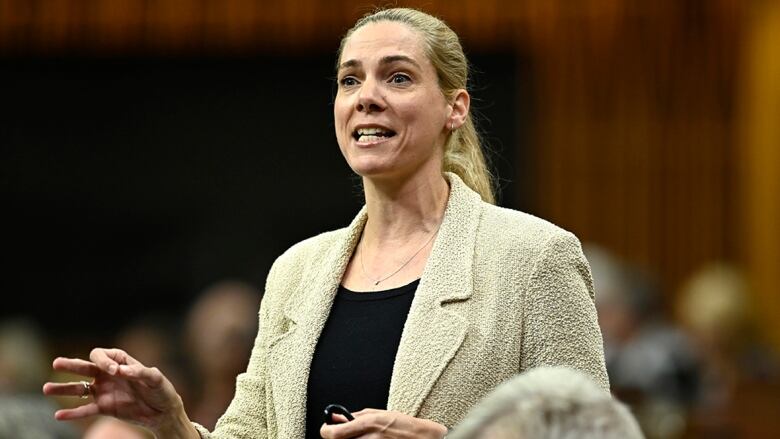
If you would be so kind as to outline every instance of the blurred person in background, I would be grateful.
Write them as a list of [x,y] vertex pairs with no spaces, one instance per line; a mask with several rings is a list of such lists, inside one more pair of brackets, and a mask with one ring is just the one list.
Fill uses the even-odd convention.
[[[694,431],[702,437],[763,437],[772,425],[780,432],[780,421],[777,416],[777,410],[780,405],[780,373],[776,356],[760,337],[757,328],[752,326],[754,312],[750,301],[749,286],[743,274],[737,267],[723,263],[714,263],[705,266],[693,273],[683,285],[677,297],[676,310],[679,320],[696,341],[704,359],[702,394],[696,408]],[[753,431],[755,425],[769,425],[761,431]]]
[[[588,265],[576,236],[544,220],[494,205],[493,182],[469,111],[468,64],[457,35],[439,19],[409,8],[384,9],[361,18],[342,40],[337,65],[338,83],[333,112],[337,142],[348,165],[362,178],[366,204],[348,227],[313,237],[292,247],[274,262],[267,279],[258,333],[246,372],[237,377],[236,395],[213,431],[192,423],[174,386],[156,367],[148,367],[123,350],[95,348],[89,360],[56,358],[53,367],[94,378],[94,382],[47,383],[43,391],[50,395],[93,396],[91,403],[54,414],[60,420],[78,419],[95,414],[109,414],[143,424],[160,437],[269,437],[293,438],[412,437],[440,439],[464,417],[469,408],[500,383],[518,373],[540,365],[566,365],[586,373],[605,390],[609,388]],[[353,421],[337,416],[337,425],[323,425],[323,408],[333,402],[358,410]],[[221,345],[207,354],[221,355]]]
[[[116,338],[116,346],[127,352],[133,352],[134,358],[145,364],[155,364],[171,381],[190,410],[192,420],[212,429],[218,418],[226,409],[234,394],[236,376],[246,369],[246,365],[257,330],[257,318],[260,301],[260,294],[257,289],[246,283],[238,281],[221,281],[201,292],[185,318],[183,334],[173,334],[162,316],[142,318],[120,331]],[[129,439],[152,437],[149,431],[111,417],[104,417],[91,424],[85,434],[85,438],[96,439],[125,438]],[[184,337],[185,352],[179,352],[175,342],[178,336]]]
[[115,346],[127,352],[133,352],[134,357],[139,361],[145,364],[153,364],[163,371],[178,390],[184,401],[190,401],[193,397],[193,381],[190,355],[186,348],[182,346],[181,340],[182,334],[177,326],[181,326],[182,322],[180,317],[169,315],[159,315],[151,313],[139,318],[120,330],[115,337]]
[[9,320],[0,323],[0,438],[29,439],[65,439],[77,437],[77,430],[71,425],[58,423],[51,418],[51,413],[55,408],[53,402],[40,395],[40,385],[49,378],[49,357],[44,339],[36,326],[31,322],[24,320]]
[[[184,367],[188,362],[184,359],[178,342],[180,334],[175,333],[171,328],[170,322],[177,320],[172,316],[156,315],[152,314],[143,316],[119,331],[115,338],[115,345],[119,348],[133,353],[136,359],[145,364],[155,364],[160,368],[176,387],[184,401],[189,401],[192,393],[193,383],[189,378]],[[153,437],[149,431],[141,427],[110,417],[100,417],[87,427],[84,434],[84,439],[144,439]]]
[[640,428],[628,408],[597,385],[584,373],[565,367],[548,367],[542,366],[519,375],[500,385],[478,404],[454,430],[448,439],[643,439]]
[[655,285],[647,275],[619,260],[605,249],[593,244],[587,244],[583,248],[591,266],[596,290],[596,305],[604,338],[606,363],[613,393],[633,408],[648,438],[679,438],[686,432],[688,415],[700,397],[701,389],[701,367],[695,343],[681,330],[673,325],[661,312],[660,295]]
[[258,316],[261,293],[249,284],[237,281],[222,281],[203,291],[188,313],[185,324],[185,343],[193,368],[193,393],[191,419],[210,429],[214,428],[217,420],[226,410],[235,393],[235,380],[237,375],[246,370],[254,339],[257,334]]

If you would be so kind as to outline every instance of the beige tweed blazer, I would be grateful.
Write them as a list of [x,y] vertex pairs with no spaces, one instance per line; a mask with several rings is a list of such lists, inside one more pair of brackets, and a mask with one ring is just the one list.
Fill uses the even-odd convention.
[[[446,174],[451,190],[444,218],[408,314],[395,361],[390,387],[388,408],[453,427],[489,391],[513,375],[539,365],[567,365],[588,373],[601,387],[608,389],[601,334],[597,322],[592,281],[588,265],[575,236],[545,221],[526,214],[485,203],[454,174]],[[348,227],[313,237],[294,246],[277,259],[269,273],[260,314],[260,328],[246,373],[238,376],[235,398],[212,434],[196,424],[203,438],[304,438],[307,379],[312,356],[347,264],[360,237],[367,217],[365,207]]]

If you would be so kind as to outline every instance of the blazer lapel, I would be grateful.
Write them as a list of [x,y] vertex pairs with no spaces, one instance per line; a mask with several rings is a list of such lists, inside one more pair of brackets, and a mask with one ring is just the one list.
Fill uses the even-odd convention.
[[331,306],[350,258],[362,232],[367,216],[364,207],[343,234],[343,238],[338,240],[319,258],[311,261],[305,268],[299,285],[292,287],[284,309],[287,327],[287,331],[269,343],[269,378],[271,382],[276,417],[283,420],[279,425],[278,437],[304,437],[305,427],[305,406],[309,371],[313,354],[319,337],[330,312]]
[[451,189],[442,224],[425,268],[408,316],[396,357],[390,387],[388,409],[400,411],[415,416],[437,380],[459,348],[466,335],[466,321],[462,316],[446,308],[446,303],[467,300],[472,292],[472,268],[477,229],[482,210],[480,196],[471,191],[456,175],[447,173]]

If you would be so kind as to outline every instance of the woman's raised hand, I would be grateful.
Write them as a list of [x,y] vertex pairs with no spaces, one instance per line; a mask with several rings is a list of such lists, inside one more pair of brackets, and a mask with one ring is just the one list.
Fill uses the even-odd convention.
[[90,352],[90,361],[80,359],[58,358],[53,361],[53,369],[93,378],[92,384],[86,385],[82,382],[56,383],[47,382],[43,387],[43,393],[47,395],[66,396],[91,396],[92,400],[86,404],[75,408],[58,410],[54,417],[59,420],[72,420],[94,415],[108,415],[149,428],[159,437],[183,437],[200,438],[199,434],[189,422],[180,397],[169,380],[155,367],[147,367],[120,349],[108,349],[96,348]]

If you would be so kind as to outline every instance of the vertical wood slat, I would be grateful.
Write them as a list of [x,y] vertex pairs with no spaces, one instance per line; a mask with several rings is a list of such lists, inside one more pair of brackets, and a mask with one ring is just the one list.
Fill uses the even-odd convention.
[[[599,15],[569,15],[544,47],[534,53],[540,86],[537,119],[537,181],[538,190],[536,207],[542,215],[575,230],[583,239],[596,241],[660,274],[670,299],[685,276],[706,262],[727,257],[724,237],[729,233],[730,225],[722,216],[729,194],[725,189],[729,170],[721,165],[727,157],[734,131],[733,111],[722,111],[723,105],[715,100],[724,87],[733,91],[736,87],[731,70],[712,66],[735,66],[738,54],[733,44],[712,49],[709,41],[717,41],[721,32],[737,38],[736,17],[687,2],[661,2],[650,5],[627,4],[612,39],[584,37],[600,26]],[[685,19],[686,13],[704,15],[692,23]]]
[[739,149],[736,156],[740,164],[740,226],[736,232],[741,238],[741,254],[747,266],[756,303],[756,311],[774,346],[780,350],[780,56],[778,50],[780,46],[780,2],[760,2],[749,18],[752,22],[751,31],[745,41],[745,69],[741,83],[744,87],[743,92],[741,129],[739,139],[744,147]]

